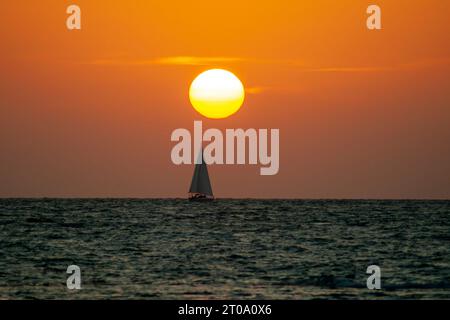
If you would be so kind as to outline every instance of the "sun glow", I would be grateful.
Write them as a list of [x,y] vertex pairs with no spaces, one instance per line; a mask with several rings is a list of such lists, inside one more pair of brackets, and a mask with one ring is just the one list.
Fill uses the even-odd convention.
[[217,119],[225,118],[230,116],[238,111],[242,105],[244,100],[245,94],[243,85],[239,79],[231,72],[221,69],[212,69],[199,74],[191,84],[189,92],[189,96],[191,103],[196,111],[208,118]]

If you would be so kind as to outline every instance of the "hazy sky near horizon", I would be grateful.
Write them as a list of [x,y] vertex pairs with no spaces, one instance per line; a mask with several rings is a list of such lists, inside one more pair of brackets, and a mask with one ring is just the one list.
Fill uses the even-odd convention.
[[[203,120],[203,128],[280,128],[280,172],[274,176],[260,176],[258,166],[211,166],[209,170],[214,191],[217,197],[301,198],[450,198],[450,29],[448,21],[450,2],[445,0],[241,1],[112,1],[100,0],[44,1],[2,0],[0,6],[0,197],[186,197],[194,167],[173,165],[170,158],[172,130],[179,128],[193,129],[193,120]],[[224,68],[236,74],[246,87],[246,101],[238,113],[224,120],[209,120],[196,113],[189,103],[188,88],[196,75],[209,68]],[[67,31],[65,9],[74,2],[82,9],[82,31]],[[382,31],[369,31],[366,27],[366,7],[377,3],[382,9]]]

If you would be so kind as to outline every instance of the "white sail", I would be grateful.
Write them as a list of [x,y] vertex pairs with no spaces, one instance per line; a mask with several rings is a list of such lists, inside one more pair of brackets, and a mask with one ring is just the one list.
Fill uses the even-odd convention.
[[208,173],[207,166],[203,159],[203,150],[199,156],[201,158],[201,163],[195,165],[194,173],[189,191],[189,193],[201,194],[209,196],[213,196],[213,194]]

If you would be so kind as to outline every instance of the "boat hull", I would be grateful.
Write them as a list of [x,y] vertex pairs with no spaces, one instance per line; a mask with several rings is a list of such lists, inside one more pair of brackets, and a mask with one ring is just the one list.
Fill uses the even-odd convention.
[[207,202],[214,201],[214,198],[206,197],[190,197],[188,200],[192,202]]

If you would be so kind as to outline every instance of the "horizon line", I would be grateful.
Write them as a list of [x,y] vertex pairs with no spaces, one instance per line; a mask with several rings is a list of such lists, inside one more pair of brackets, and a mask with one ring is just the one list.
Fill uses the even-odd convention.
[[[217,200],[275,200],[280,201],[284,200],[317,201],[450,201],[450,198],[332,198],[334,197],[326,198],[321,197],[315,198],[281,198],[267,198],[245,197],[240,198],[234,197],[224,197],[222,198],[213,198]],[[188,197],[44,197],[0,197],[0,201],[5,200],[188,200]]]

